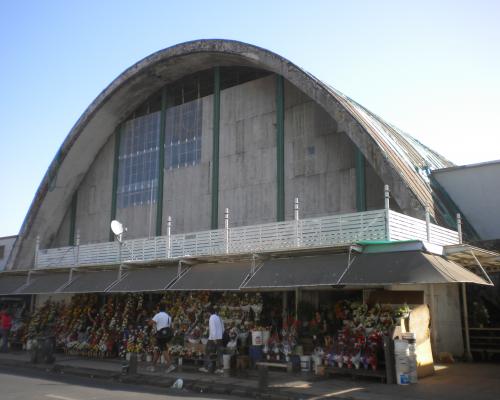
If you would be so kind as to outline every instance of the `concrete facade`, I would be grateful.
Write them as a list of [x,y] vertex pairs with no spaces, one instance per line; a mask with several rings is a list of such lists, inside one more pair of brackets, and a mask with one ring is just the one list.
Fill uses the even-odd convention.
[[166,235],[168,215],[172,217],[172,233],[201,231],[210,229],[211,217],[210,213],[211,207],[211,176],[212,154],[213,108],[213,95],[202,98],[202,136],[201,159],[198,165],[164,170],[164,187],[163,206],[162,233]]
[[[431,206],[431,213],[439,219],[438,210],[434,206],[430,187],[417,170],[415,166],[429,161],[400,134],[383,121],[377,118],[346,97],[278,55],[258,47],[239,42],[223,40],[199,40],[178,45],[158,52],[137,63],[122,74],[105,89],[88,108],[75,125],[62,145],[42,181],[21,229],[9,269],[32,268],[34,251],[37,234],[42,237],[41,248],[51,246],[63,221],[72,197],[91,167],[98,153],[119,125],[152,94],[165,85],[192,73],[218,66],[243,66],[263,69],[282,76],[310,98],[337,122],[337,132],[344,132],[360,150],[382,181],[391,187],[392,202],[408,215],[423,218],[426,204]],[[388,133],[401,142],[401,148],[410,153],[415,165],[410,165],[400,150],[386,142]],[[242,197],[234,187],[230,204],[239,202]],[[234,222],[243,221],[244,216],[235,215]],[[345,172],[342,179],[346,181],[350,179],[349,173]],[[439,165],[447,166],[446,161],[440,160]]]

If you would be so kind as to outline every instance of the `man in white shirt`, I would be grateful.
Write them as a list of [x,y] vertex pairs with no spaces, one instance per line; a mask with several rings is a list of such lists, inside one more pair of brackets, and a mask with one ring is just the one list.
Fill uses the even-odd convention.
[[208,311],[210,312],[209,325],[209,336],[207,345],[206,350],[205,363],[204,367],[200,368],[200,372],[208,372],[211,360],[211,356],[216,355],[216,373],[221,373],[224,371],[221,369],[222,359],[222,352],[223,350],[222,339],[224,331],[224,324],[222,320],[218,315],[212,305]]
[[172,330],[171,326],[172,320],[169,314],[166,313],[166,306],[163,304],[159,304],[159,312],[152,318],[151,322],[156,329],[156,343],[160,351],[154,353],[153,360],[153,365],[151,370],[154,371],[158,361],[162,353],[163,353],[165,361],[167,368],[166,372],[168,373],[176,369],[175,365],[172,364],[170,356],[168,352],[168,343],[172,337]]

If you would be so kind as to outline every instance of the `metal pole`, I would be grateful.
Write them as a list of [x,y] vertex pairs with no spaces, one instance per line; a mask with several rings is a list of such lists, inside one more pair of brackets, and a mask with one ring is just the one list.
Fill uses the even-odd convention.
[[384,200],[385,218],[386,236],[386,240],[390,240],[391,239],[390,230],[390,192],[389,187],[388,185],[384,185]]
[[299,232],[299,200],[297,196],[294,200],[294,211],[295,231],[295,243],[296,247],[300,247]]
[[462,303],[464,327],[465,350],[464,356],[467,361],[472,361],[472,357],[470,343],[469,329],[468,316],[467,298],[466,289],[466,284],[462,282],[461,286],[462,294]]
[[430,213],[428,205],[427,207],[426,205],[425,212],[426,230],[427,242],[430,242],[431,240],[431,234],[430,217]]
[[460,212],[456,214],[457,226],[458,236],[459,244],[462,244],[463,242],[462,225],[462,221]]
[[167,221],[167,258],[170,258],[171,256],[171,233],[172,221],[172,217],[170,216],[168,216]]
[[76,250],[75,265],[77,266],[79,265],[79,261],[80,239],[80,232],[81,231],[77,230],[76,237]]
[[295,320],[298,320],[298,310],[300,298],[300,290],[301,289],[297,288],[295,290]]
[[227,208],[225,208],[224,218],[225,236],[225,250],[226,254],[229,253],[229,209]]
[[39,267],[38,266],[39,251],[40,245],[40,237],[38,234],[36,238],[35,253],[35,268]]
[[123,266],[121,263],[119,266],[118,276],[118,280],[119,282],[122,278]]

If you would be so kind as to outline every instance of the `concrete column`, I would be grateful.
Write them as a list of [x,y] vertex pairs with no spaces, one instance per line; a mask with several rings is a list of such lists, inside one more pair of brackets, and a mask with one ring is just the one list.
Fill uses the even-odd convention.
[[171,257],[171,233],[172,221],[172,217],[170,216],[168,216],[167,223],[167,240],[166,253],[166,257],[169,258]]
[[463,242],[462,225],[462,221],[460,212],[456,214],[457,226],[458,236],[459,244],[462,244]]
[[225,208],[224,219],[225,239],[225,250],[226,254],[229,253],[229,239],[230,241],[229,234],[229,209],[227,208]]

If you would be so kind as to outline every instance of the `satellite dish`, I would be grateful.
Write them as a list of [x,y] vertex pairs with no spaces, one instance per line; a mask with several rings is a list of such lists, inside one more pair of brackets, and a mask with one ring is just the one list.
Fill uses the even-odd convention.
[[123,224],[116,220],[112,220],[114,221],[111,221],[111,229],[113,233],[117,236],[120,236],[124,231],[124,229]]

